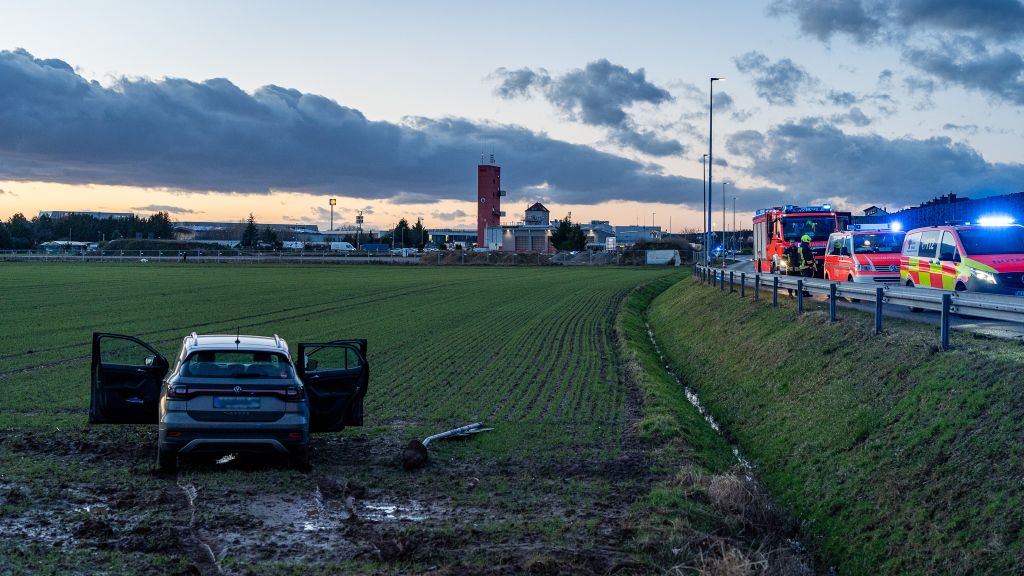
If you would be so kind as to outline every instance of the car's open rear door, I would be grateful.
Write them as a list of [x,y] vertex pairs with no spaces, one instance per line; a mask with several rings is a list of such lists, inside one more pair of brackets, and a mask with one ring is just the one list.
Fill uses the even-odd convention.
[[161,384],[169,369],[168,361],[149,345],[131,336],[106,333],[94,333],[92,344],[91,401],[89,417],[90,423],[158,423],[158,407]]
[[340,431],[346,426],[361,426],[363,422],[363,399],[367,391],[369,368],[366,358],[366,340],[341,340],[325,343],[299,343],[298,348],[299,356],[296,364],[299,375],[304,384],[310,407],[310,432]]

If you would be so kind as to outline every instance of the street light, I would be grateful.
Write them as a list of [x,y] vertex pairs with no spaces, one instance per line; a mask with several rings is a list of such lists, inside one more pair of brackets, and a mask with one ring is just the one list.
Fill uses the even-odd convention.
[[723,225],[722,223],[723,245],[723,268],[725,265],[725,249],[727,238],[726,218],[725,189],[726,184],[730,184],[730,182],[724,181],[722,183],[722,217]]
[[[703,193],[704,210],[703,214],[707,212],[707,170],[706,161],[708,157],[708,154],[703,154],[701,159],[702,163]],[[702,222],[705,238],[707,235],[708,230],[707,225],[707,221]],[[703,215],[701,220],[704,220]]]
[[[709,85],[709,139],[708,166],[708,199],[707,214],[708,232],[709,230],[708,244],[710,247],[710,233],[712,217],[711,187],[712,181],[713,157],[713,82],[725,79],[720,77],[711,77]],[[710,264],[710,254],[708,254],[709,262]]]
[[736,224],[736,201],[737,199],[734,195],[733,200],[734,200],[733,213],[733,250],[735,254],[737,248],[736,235],[738,231]]
[[330,224],[330,228],[333,232],[334,227],[333,224],[333,216],[334,206],[335,206],[337,202],[335,198],[330,198],[329,200],[329,204],[331,208]]

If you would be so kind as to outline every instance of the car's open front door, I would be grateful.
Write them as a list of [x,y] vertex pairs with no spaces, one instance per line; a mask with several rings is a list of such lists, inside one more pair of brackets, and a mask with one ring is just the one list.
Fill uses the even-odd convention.
[[149,345],[131,336],[105,333],[94,333],[92,345],[91,398],[89,423],[158,423],[158,407],[161,384],[169,369],[168,361]]
[[366,358],[366,340],[345,340],[325,343],[299,343],[298,348],[299,357],[296,365],[309,399],[310,413],[310,431],[315,432],[340,431],[346,426],[361,426],[363,422],[363,399],[367,391],[369,368]]

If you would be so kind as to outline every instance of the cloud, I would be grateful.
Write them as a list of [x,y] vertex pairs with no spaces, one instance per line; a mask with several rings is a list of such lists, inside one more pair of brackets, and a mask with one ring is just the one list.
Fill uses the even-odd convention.
[[984,49],[966,48],[961,45],[950,44],[936,49],[911,49],[906,51],[904,57],[915,67],[940,79],[944,82],[987,93],[1005,101],[1018,105],[1024,104],[1024,58],[1018,53],[1005,48],[994,53]]
[[455,211],[447,212],[435,211],[431,213],[431,216],[436,219],[444,221],[452,221],[465,218],[469,215],[462,210],[453,210]]
[[964,132],[972,135],[977,133],[979,129],[978,125],[972,124],[963,125],[952,123],[947,123],[942,126],[943,130]]
[[150,205],[137,207],[133,207],[130,209],[142,212],[165,212],[173,214],[191,214],[196,213],[196,211],[188,208],[166,205],[154,205]]
[[1024,37],[1024,3],[1018,0],[778,0],[769,7],[769,14],[795,16],[802,32],[827,42],[835,35],[846,35],[861,43],[876,41],[893,45],[901,51],[903,60],[915,68],[941,81],[943,85],[955,85],[982,93],[1014,105],[1024,104],[1024,58],[1021,54],[1020,40]]
[[865,115],[859,107],[852,107],[849,111],[843,114],[836,114],[831,117],[831,121],[836,124],[852,124],[859,127],[863,127],[871,124],[872,119]]
[[727,140],[727,148],[731,154],[744,157],[749,162],[747,170],[750,175],[785,188],[786,203],[847,199],[855,203],[887,205],[910,205],[937,194],[953,191],[970,196],[983,196],[1020,191],[1024,176],[1024,165],[988,163],[975,149],[945,137],[888,139],[875,134],[851,135],[820,119],[806,119],[775,126],[764,133],[750,130],[736,133]]
[[652,132],[640,129],[626,108],[638,104],[660,105],[675,100],[670,92],[648,81],[643,67],[633,71],[604,59],[588,63],[583,69],[574,69],[560,76],[551,76],[546,70],[525,68],[513,70],[498,68],[490,77],[501,80],[493,92],[500,97],[506,99],[529,97],[536,92],[570,119],[589,125],[608,129],[610,139],[619,145],[656,156],[663,156],[682,153],[685,147],[676,140],[662,138]]
[[6,195],[17,196],[14,192],[3,189],[0,189],[0,195]]
[[[545,182],[553,203],[594,204],[612,200],[689,202],[691,206],[702,203],[702,180],[666,175],[660,167],[554,139],[518,126],[449,118],[406,118],[401,124],[369,120],[360,112],[318,95],[271,85],[248,94],[224,78],[198,82],[177,78],[159,80],[118,78],[109,87],[80,77],[70,66],[36,58],[24,51],[0,51],[0,180],[162,187],[209,193],[266,193],[282,191],[376,199],[414,199],[424,202],[471,197],[476,184],[476,162],[481,151],[496,151],[510,196]],[[628,74],[635,81],[640,71]]]
[[859,43],[867,43],[879,33],[883,25],[882,20],[875,15],[859,0],[778,0],[770,4],[768,11],[772,15],[795,15],[802,32],[815,37],[824,42],[829,41],[835,34],[846,34]]
[[756,93],[772,105],[794,105],[798,94],[801,90],[813,87],[817,84],[817,80],[804,69],[788,58],[784,58],[772,63],[768,57],[761,53],[755,51],[751,51],[733,59],[738,71],[752,76]]

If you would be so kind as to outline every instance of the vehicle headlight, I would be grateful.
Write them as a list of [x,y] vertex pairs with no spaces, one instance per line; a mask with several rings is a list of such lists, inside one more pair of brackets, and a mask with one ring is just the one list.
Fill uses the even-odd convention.
[[859,271],[874,271],[874,267],[870,264],[858,264],[855,268]]
[[972,275],[981,281],[992,284],[996,284],[996,277],[994,274],[984,271],[972,268],[971,271]]

